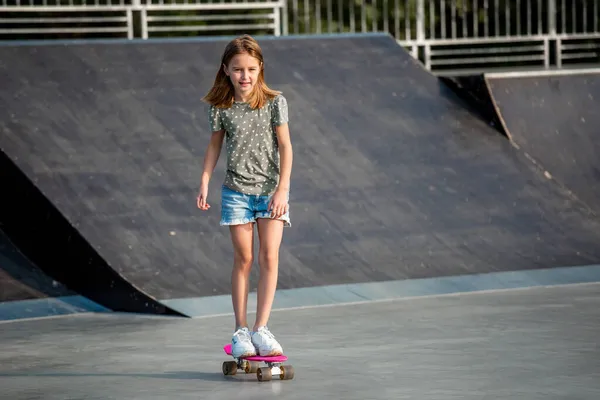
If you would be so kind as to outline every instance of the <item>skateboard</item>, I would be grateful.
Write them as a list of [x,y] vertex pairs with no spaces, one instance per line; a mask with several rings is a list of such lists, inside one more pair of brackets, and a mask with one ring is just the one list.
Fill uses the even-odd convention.
[[[233,361],[224,361],[222,367],[224,375],[235,375],[238,369],[243,370],[246,374],[251,373],[256,373],[258,381],[271,381],[273,376],[279,376],[279,380],[291,380],[294,376],[294,368],[290,365],[282,364],[289,359],[285,355],[275,356],[252,356],[237,358]],[[226,354],[231,355],[231,344],[227,344],[223,348]],[[266,367],[260,367],[260,362],[266,363]]]

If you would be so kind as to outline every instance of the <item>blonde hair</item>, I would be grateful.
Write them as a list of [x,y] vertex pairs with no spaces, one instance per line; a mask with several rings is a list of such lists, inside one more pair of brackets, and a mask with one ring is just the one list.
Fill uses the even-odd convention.
[[246,53],[259,61],[260,69],[257,82],[248,100],[249,105],[254,109],[261,108],[269,101],[281,93],[271,89],[266,84],[264,78],[264,65],[262,51],[255,39],[248,35],[243,35],[228,43],[223,53],[218,71],[212,87],[202,100],[218,108],[228,108],[233,105],[235,93],[234,87],[229,78],[223,70],[223,65],[228,66],[232,58],[237,55]]

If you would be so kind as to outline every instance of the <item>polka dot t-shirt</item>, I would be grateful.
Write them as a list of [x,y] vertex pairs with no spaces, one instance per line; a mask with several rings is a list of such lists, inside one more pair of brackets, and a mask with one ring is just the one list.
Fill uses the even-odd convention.
[[279,181],[280,170],[278,145],[275,127],[288,122],[288,108],[286,99],[283,95],[279,95],[260,108],[254,110],[246,103],[234,102],[231,108],[224,109],[210,106],[209,113],[209,119],[211,131],[226,130],[227,170],[224,185],[231,189],[245,194],[260,195],[269,195],[274,192]]

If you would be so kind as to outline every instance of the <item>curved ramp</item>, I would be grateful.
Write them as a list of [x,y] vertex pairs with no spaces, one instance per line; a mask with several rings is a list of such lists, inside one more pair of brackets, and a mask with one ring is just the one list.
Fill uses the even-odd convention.
[[580,74],[575,71],[566,71],[560,74],[546,76],[504,77],[490,75],[486,77],[491,97],[495,103],[500,117],[512,141],[520,148],[528,154],[546,171],[598,214],[600,213],[600,70]]
[[[279,289],[320,287],[324,285],[401,280],[597,264],[600,260],[600,222],[584,204],[554,183],[498,133],[470,112],[455,94],[423,68],[389,36],[263,39],[267,81],[288,97],[295,155],[291,197],[292,228],[286,230],[281,255]],[[209,139],[206,106],[199,100],[210,85],[225,41],[186,40],[125,43],[92,43],[0,47],[0,73],[7,77],[7,89],[0,96],[0,146],[110,267],[139,290],[177,309],[175,300],[230,294],[231,249],[228,230],[219,226],[219,189],[223,177],[224,155],[219,162],[209,190],[210,212],[202,213],[194,206],[205,147]],[[254,270],[251,290],[255,287],[257,274]]]
[[8,238],[4,232],[0,229],[0,320],[28,318],[88,312],[106,311],[106,309],[69,289],[63,284],[51,278],[23,255],[19,250]]
[[[180,315],[139,290],[112,268],[106,262],[52,202],[44,193],[44,189],[36,186],[37,176],[28,177],[6,154],[6,145],[11,139],[11,132],[0,122],[0,186],[9,189],[0,196],[0,226],[6,239],[1,249],[4,255],[0,273],[3,279],[0,290],[7,292],[0,295],[1,301],[19,300],[19,304],[6,302],[0,305],[0,313],[12,318],[58,314],[57,308],[68,311],[74,306],[87,308],[93,311],[106,310]],[[52,296],[58,293],[50,289],[54,284],[64,293],[57,307],[55,300],[32,302],[27,298],[34,295],[43,300],[43,294]],[[29,143],[34,146],[53,137],[29,138],[24,134],[18,139],[33,140]],[[22,161],[17,154],[16,159],[26,165],[33,160],[26,157]],[[14,112],[13,118],[21,117],[20,112]],[[57,183],[50,174],[50,185]],[[61,191],[60,186],[53,189]]]
[[23,256],[7,237],[4,232],[0,230],[0,303],[4,302],[36,299],[48,297],[52,297],[71,296],[76,294],[68,289],[61,283],[49,277]]

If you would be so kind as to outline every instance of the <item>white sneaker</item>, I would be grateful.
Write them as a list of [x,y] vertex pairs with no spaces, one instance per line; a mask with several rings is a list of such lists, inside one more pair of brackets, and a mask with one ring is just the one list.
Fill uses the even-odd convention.
[[282,355],[283,351],[281,346],[267,327],[260,327],[257,331],[252,333],[251,340],[258,352],[259,356],[273,356]]
[[239,328],[233,335],[231,343],[232,343],[232,356],[235,358],[252,356],[256,355],[256,350],[252,342],[250,332],[245,326],[244,328]]

